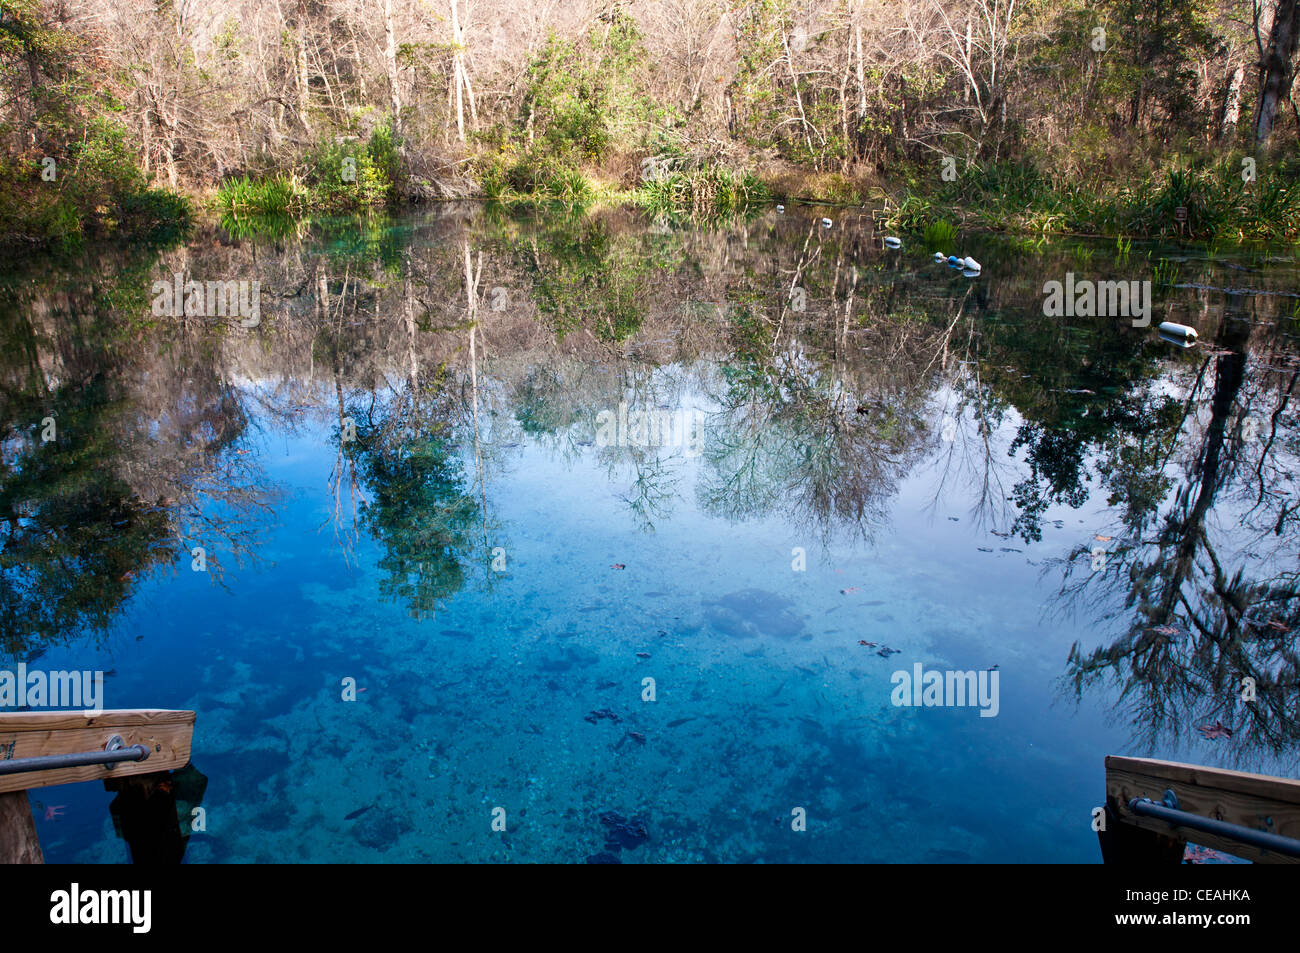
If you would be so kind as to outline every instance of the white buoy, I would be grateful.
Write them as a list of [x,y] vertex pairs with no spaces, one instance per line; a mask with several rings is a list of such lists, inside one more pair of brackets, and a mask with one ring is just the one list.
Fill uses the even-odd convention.
[[944,263],[947,261],[946,257],[940,252],[935,252],[933,258],[936,263]]
[[784,213],[785,209],[785,205],[779,204],[776,207],[778,213]]
[[829,229],[832,225],[832,220],[824,216],[821,221],[822,226]]
[[974,259],[968,256],[964,258],[962,263],[967,270],[973,271],[978,273],[981,269],[982,266]]
[[892,236],[884,237],[884,243],[886,247],[893,249],[900,249],[902,243],[900,238]]
[[1195,342],[1198,336],[1198,332],[1194,328],[1184,325],[1172,322],[1163,322],[1158,327],[1159,332],[1164,335],[1177,340],[1189,342]]

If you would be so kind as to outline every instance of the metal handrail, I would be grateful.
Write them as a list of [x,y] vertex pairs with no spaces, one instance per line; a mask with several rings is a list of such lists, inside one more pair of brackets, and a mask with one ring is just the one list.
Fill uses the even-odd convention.
[[29,772],[103,764],[111,767],[117,763],[127,761],[143,761],[149,757],[149,748],[142,744],[124,746],[122,738],[116,734],[107,741],[105,750],[14,759],[0,762],[0,776]]
[[1170,788],[1164,792],[1163,802],[1157,802],[1145,797],[1135,797],[1129,801],[1128,807],[1134,814],[1156,818],[1172,825],[1212,834],[1258,848],[1287,856],[1300,858],[1300,840],[1266,832],[1206,817],[1181,810],[1175,792]]

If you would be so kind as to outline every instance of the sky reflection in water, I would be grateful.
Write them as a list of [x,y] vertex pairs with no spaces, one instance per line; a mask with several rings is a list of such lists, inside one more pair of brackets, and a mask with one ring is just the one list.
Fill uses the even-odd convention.
[[[828,229],[793,210],[720,229],[673,229],[617,215],[510,217],[469,205],[396,223],[313,225],[274,241],[212,233],[176,250],[109,254],[7,275],[0,484],[0,663],[109,670],[108,706],[196,709],[194,763],[207,777],[208,830],[191,838],[187,861],[584,861],[1077,861],[1099,859],[1089,812],[1103,800],[1103,756],[1127,753],[1294,775],[1297,727],[1295,486],[1296,262],[1246,250],[1212,257],[1147,247],[1120,258],[1104,243],[1025,248],[984,236],[962,244],[984,267],[973,281],[937,263],[919,243],[889,252],[853,212]],[[1044,317],[1042,283],[1066,276],[1145,280],[1159,257],[1176,258],[1173,280],[1155,287],[1155,318],[1196,325],[1201,343],[1183,352],[1120,317]],[[38,824],[48,861],[125,861],[100,791],[86,784],[34,792],[65,814]],[[150,315],[151,283],[180,271],[197,279],[261,281],[261,321]],[[928,670],[997,671],[998,709],[894,706],[892,674]],[[1207,741],[1196,727],[1222,721],[1234,735]],[[58,420],[59,440],[41,443],[44,417]],[[203,546],[208,572],[191,572],[193,547]],[[1240,700],[1241,678],[1255,679],[1256,701]],[[506,809],[507,831],[491,830],[493,807]],[[791,830],[793,809],[806,810],[807,831]],[[344,677],[365,691],[341,701]]]

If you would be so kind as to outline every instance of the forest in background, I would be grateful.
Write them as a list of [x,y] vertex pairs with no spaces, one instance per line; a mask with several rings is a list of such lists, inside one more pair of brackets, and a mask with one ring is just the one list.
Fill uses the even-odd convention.
[[808,199],[839,204],[879,203],[891,227],[944,227],[955,223],[1036,232],[1293,241],[1300,236],[1300,113],[1291,93],[1300,27],[1300,0],[673,0],[500,3],[496,0],[18,0],[0,6],[0,229],[8,242],[40,245],[114,232],[140,236],[171,232],[205,206],[232,216],[352,211],[441,198],[628,202],[667,217],[732,214],[758,201]]

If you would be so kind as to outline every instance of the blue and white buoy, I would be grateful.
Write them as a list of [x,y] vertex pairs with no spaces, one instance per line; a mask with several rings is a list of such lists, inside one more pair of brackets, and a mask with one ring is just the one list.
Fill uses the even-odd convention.
[[900,249],[902,243],[900,238],[892,236],[884,237],[884,243],[886,247],[893,249]]
[[933,260],[937,263],[945,263],[947,260],[945,256],[940,252],[934,253]]
[[832,220],[827,217],[823,217],[821,221],[822,226],[829,229],[832,225]]
[[778,204],[776,207],[778,213],[784,213],[786,207],[782,204]]

